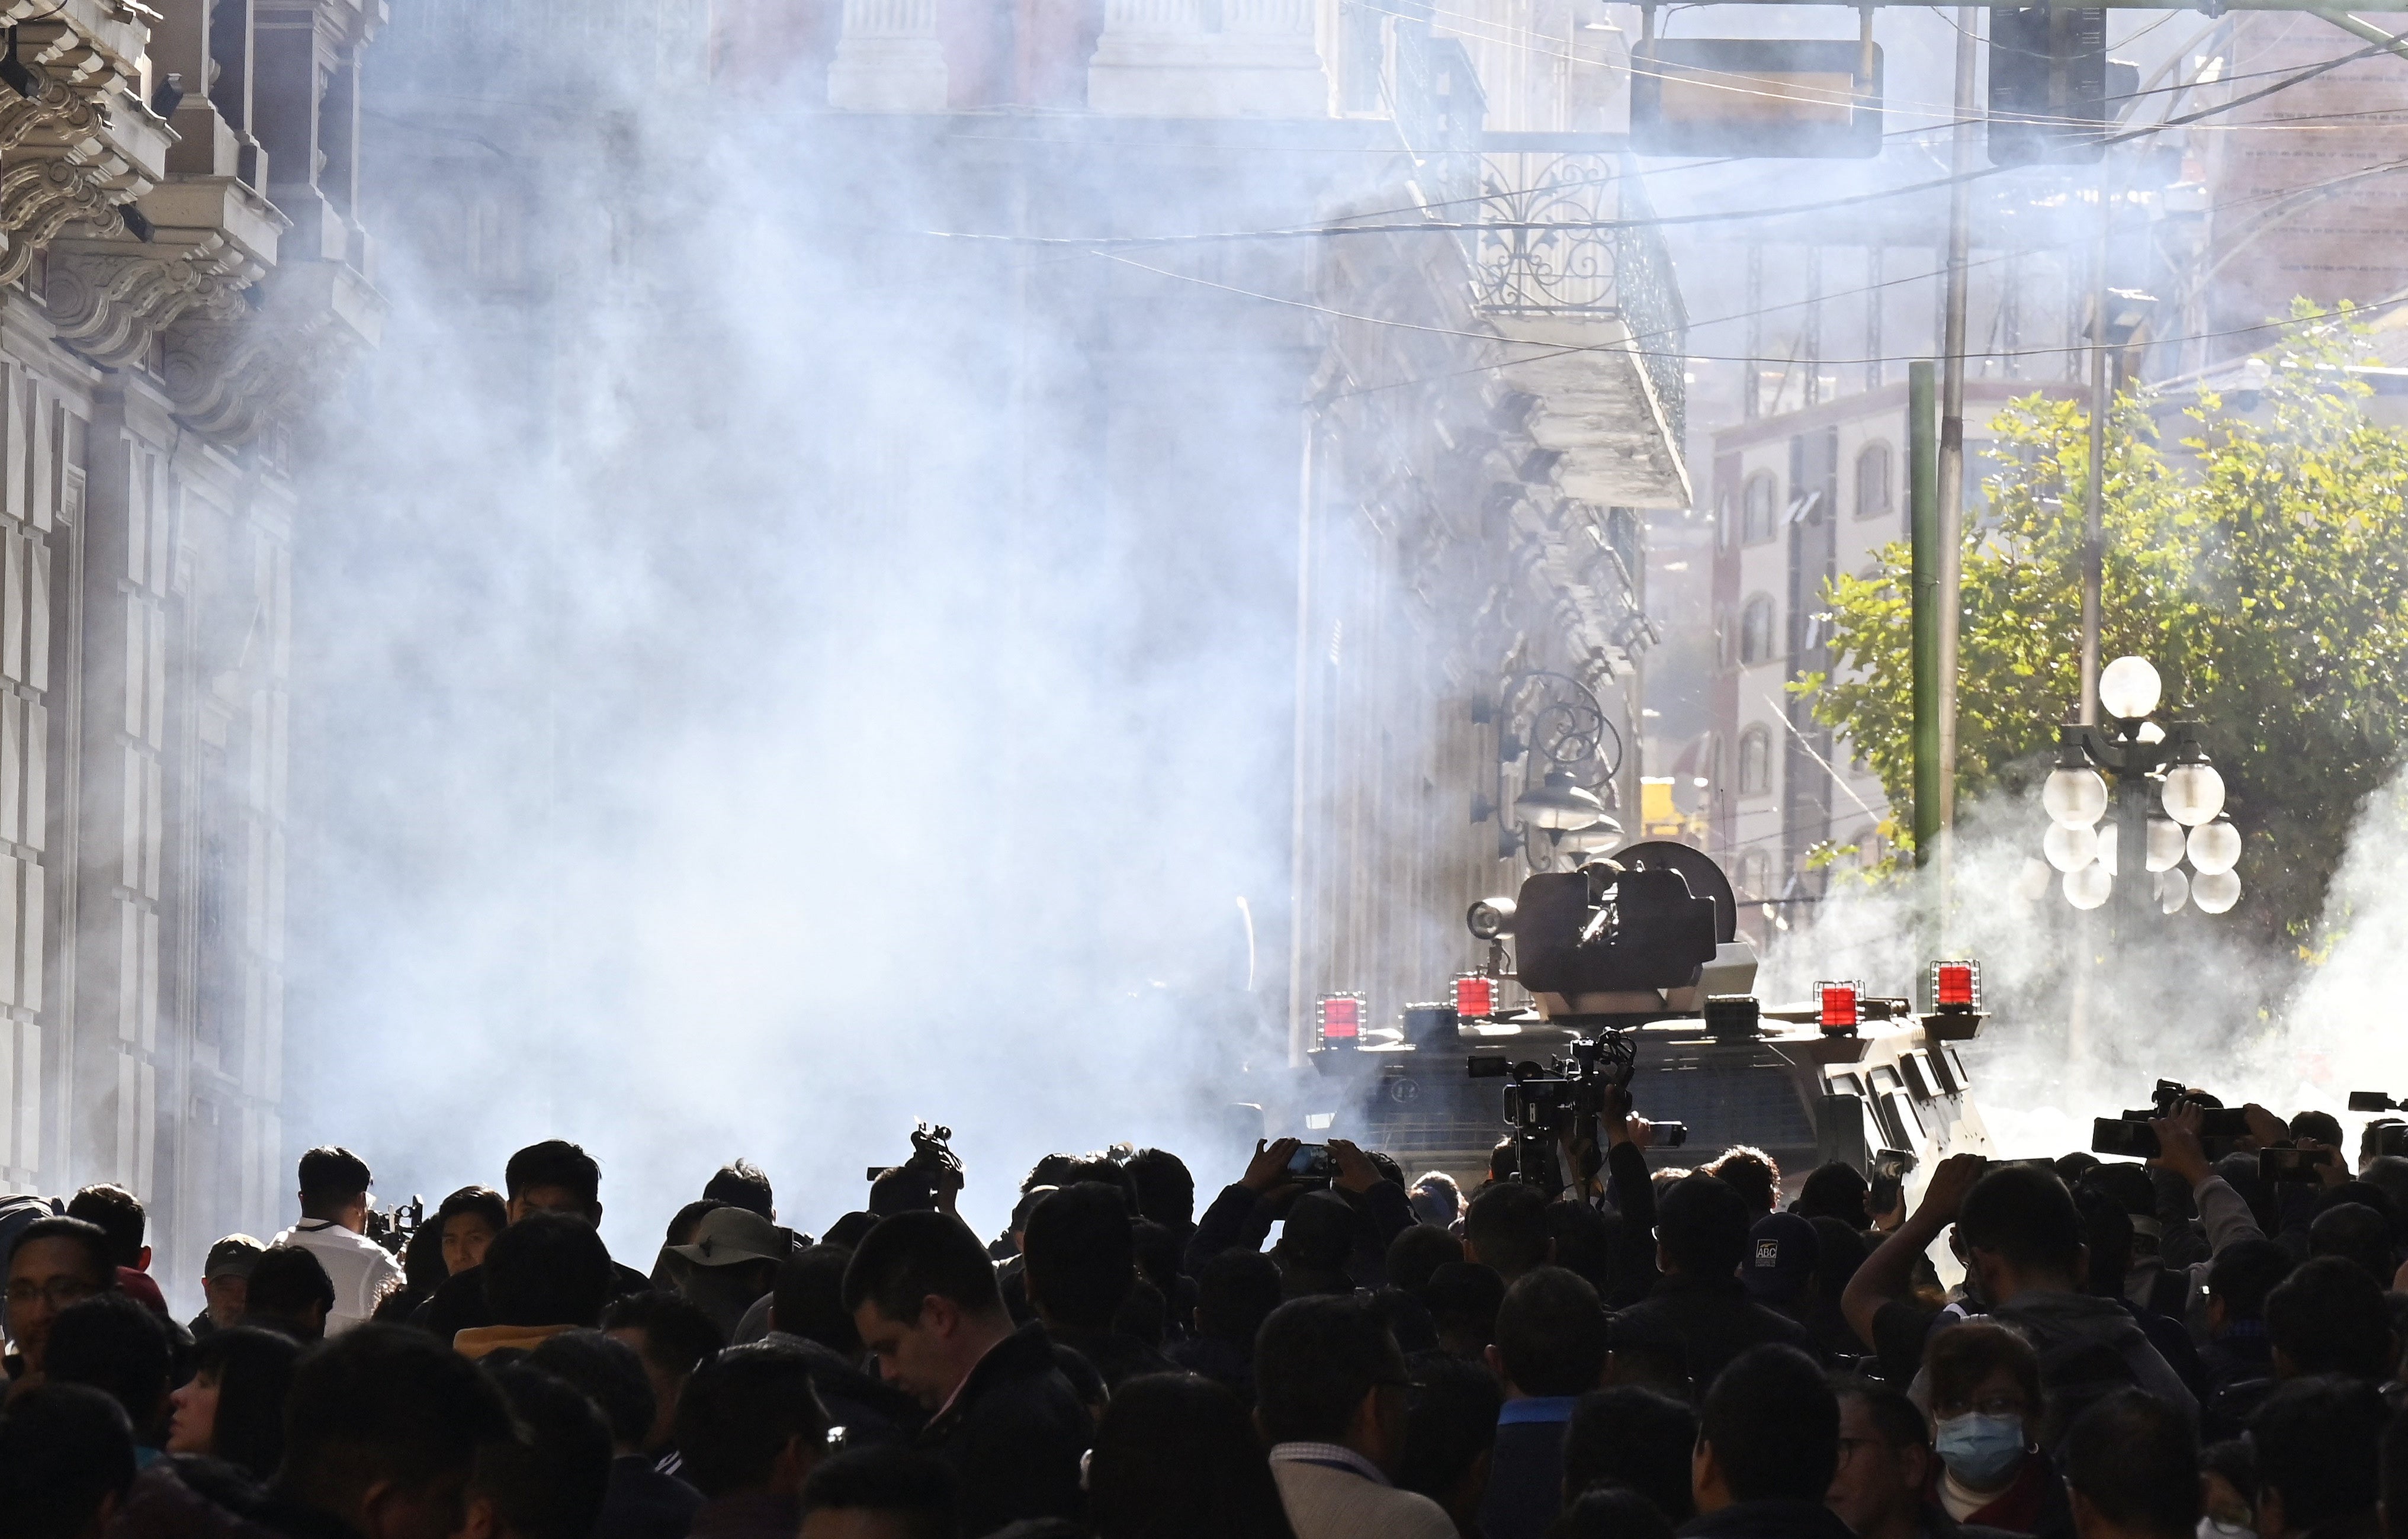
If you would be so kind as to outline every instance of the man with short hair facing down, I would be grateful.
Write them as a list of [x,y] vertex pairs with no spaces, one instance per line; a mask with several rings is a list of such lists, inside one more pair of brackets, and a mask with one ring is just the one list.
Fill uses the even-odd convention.
[[301,1359],[287,1403],[288,1439],[284,1460],[268,1490],[273,1505],[261,1520],[278,1532],[347,1532],[364,1539],[448,1539],[463,1526],[469,1482],[480,1449],[513,1441],[512,1416],[499,1389],[469,1361],[423,1333],[385,1324],[358,1327]]
[[801,1539],[958,1539],[957,1490],[950,1467],[931,1454],[901,1447],[873,1446],[847,1450],[821,1463],[803,1486]]
[[2377,1509],[2382,1495],[2380,1447],[2388,1414],[2381,1392],[2364,1380],[2334,1374],[2292,1379],[2281,1385],[2251,1417],[2247,1436],[2257,1461],[2256,1529],[2261,1539],[2377,1539],[2382,1527]]
[[803,1485],[824,1455],[830,1422],[812,1387],[810,1361],[801,1352],[782,1343],[762,1342],[727,1348],[696,1368],[679,1401],[676,1437],[683,1456],[682,1475],[707,1498],[689,1529],[693,1539],[792,1539],[800,1526]]
[[1813,1360],[1793,1347],[1768,1343],[1742,1351],[1717,1376],[1705,1396],[1692,1464],[1692,1486],[1698,1515],[1677,1532],[1689,1539],[1853,1539],[1848,1529],[1826,1503],[1838,1465],[1840,1414],[1837,1399]]
[[335,1288],[335,1301],[323,1327],[329,1337],[354,1329],[370,1318],[387,1291],[402,1285],[403,1270],[382,1247],[364,1237],[373,1176],[365,1161],[345,1147],[323,1147],[308,1150],[297,1162],[301,1220],[271,1239],[270,1247],[288,1247],[312,1252]]
[[2076,1418],[2067,1440],[2065,1468],[2075,1539],[2195,1539],[2202,1504],[2198,1442],[2187,1417],[2166,1402],[2138,1389],[2123,1389],[2098,1400]]
[[1563,1450],[1568,1424],[1580,1396],[1598,1387],[1608,1355],[1608,1318],[1594,1289],[1585,1279],[1564,1268],[1544,1265],[1524,1274],[1508,1290],[1497,1316],[1496,1339],[1484,1355],[1504,1389],[1505,1401],[1498,1414],[1486,1493],[1478,1512],[1482,1539],[1541,1539],[1562,1504]]
[[1093,1438],[1086,1406],[1055,1363],[1052,1344],[1039,1324],[1014,1327],[998,1288],[994,1263],[975,1235],[953,1215],[923,1211],[887,1217],[863,1237],[843,1277],[842,1300],[884,1376],[933,1412],[919,1443],[953,1467],[963,1493],[963,1532],[971,1539],[1024,1518],[1054,1518],[1075,1521],[1082,1509],[1079,1464]]
[[1354,1296],[1316,1296],[1290,1301],[1272,1313],[1258,1333],[1255,1351],[1256,1423],[1269,1448],[1272,1470],[1295,1539],[1455,1539],[1456,1527],[1443,1507],[1428,1497],[1392,1485],[1405,1451],[1411,1389],[1405,1359],[1390,1331],[1371,1306]]

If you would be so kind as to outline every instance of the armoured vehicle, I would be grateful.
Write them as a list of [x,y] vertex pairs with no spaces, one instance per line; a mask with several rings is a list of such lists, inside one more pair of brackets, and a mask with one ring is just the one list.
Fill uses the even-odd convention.
[[1927,1170],[1949,1153],[1991,1151],[1958,1047],[1983,1025],[1977,965],[1942,962],[1925,969],[1921,1000],[1878,995],[1851,981],[1823,984],[1811,1003],[1767,1006],[1752,996],[1756,957],[1737,931],[1737,905],[1727,880],[1712,858],[1689,846],[1650,840],[1572,872],[1532,875],[1515,898],[1474,905],[1467,922],[1489,949],[1485,967],[1455,978],[1453,1000],[1407,1007],[1397,1029],[1370,1030],[1353,995],[1324,1001],[1320,1045],[1308,1055],[1329,1132],[1387,1150],[1411,1170],[1440,1168],[1469,1183],[1486,1178],[1498,1140],[1531,1124],[1539,1103],[1576,1102],[1584,1092],[1549,1086],[1627,1078],[1639,1115],[1687,1125],[1684,1143],[1650,1150],[1656,1166],[1700,1163],[1733,1143],[1762,1147],[1793,1176],[1839,1159],[1864,1172]]

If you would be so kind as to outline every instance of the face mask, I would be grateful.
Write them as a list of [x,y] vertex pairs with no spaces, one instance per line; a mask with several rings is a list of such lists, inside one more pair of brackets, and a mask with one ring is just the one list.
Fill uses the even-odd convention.
[[1992,1417],[1971,1413],[1937,1421],[1934,1449],[1959,1483],[1975,1489],[1992,1489],[2006,1483],[2025,1454],[2025,1437],[2019,1417]]

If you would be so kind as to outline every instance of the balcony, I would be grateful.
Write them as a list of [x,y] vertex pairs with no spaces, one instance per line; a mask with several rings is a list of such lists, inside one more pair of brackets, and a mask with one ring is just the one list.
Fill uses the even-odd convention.
[[1529,432],[1541,446],[1562,455],[1559,478],[1568,492],[1593,505],[1634,507],[1687,506],[1692,499],[1684,460],[1685,318],[1669,255],[1634,168],[1612,156],[1587,152],[1507,151],[1482,156],[1479,225],[1473,247],[1473,306],[1502,336],[1541,349],[1502,370],[1512,386],[1538,399]]

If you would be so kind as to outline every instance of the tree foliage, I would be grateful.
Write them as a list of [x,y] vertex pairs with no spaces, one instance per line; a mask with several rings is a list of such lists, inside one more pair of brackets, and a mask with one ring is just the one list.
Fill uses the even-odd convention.
[[[2401,763],[2408,697],[2408,435],[2366,415],[2367,387],[2343,366],[2363,347],[2344,315],[2327,318],[2300,306],[2294,336],[2266,362],[2262,388],[2228,403],[2210,393],[2178,415],[2146,393],[2120,398],[2108,438],[2101,657],[2147,656],[2165,678],[2165,709],[2205,722],[2203,740],[2228,782],[2230,812],[2244,834],[2243,914],[2263,929],[2307,939],[2359,806]],[[2015,401],[2000,416],[1985,513],[1965,531],[1956,765],[1960,805],[1991,789],[2009,766],[2045,751],[2078,704],[2084,496],[2088,474],[2087,415],[2082,404],[2036,395]],[[1798,681],[1819,721],[1843,734],[1899,808],[1913,805],[1908,547],[1887,547],[1872,577],[1841,577],[1828,592],[1838,669]],[[2183,429],[2189,434],[2169,447],[2160,424]]]

